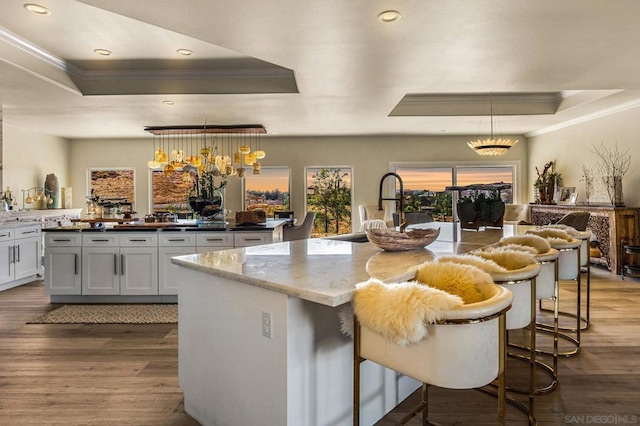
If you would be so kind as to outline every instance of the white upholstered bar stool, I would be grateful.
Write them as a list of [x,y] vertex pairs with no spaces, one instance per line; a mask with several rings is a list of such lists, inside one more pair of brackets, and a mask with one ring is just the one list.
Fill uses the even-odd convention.
[[[552,377],[548,384],[537,387],[536,395],[546,394],[556,389],[558,384],[558,342],[559,324],[558,320],[559,304],[558,271],[558,260],[560,252],[550,246],[547,240],[536,235],[521,235],[502,238],[497,246],[511,247],[515,246],[526,247],[535,250],[534,258],[540,266],[540,272],[536,280],[536,301],[552,299],[554,308],[553,338],[552,351],[545,351],[536,346],[536,353],[550,355],[552,356],[552,366],[537,358],[535,364]],[[529,346],[511,343],[508,345],[529,351]],[[525,355],[511,354],[509,355],[524,359]]]
[[[513,298],[509,290],[491,283],[488,276],[487,281],[476,285],[486,299],[474,303],[462,304],[441,311],[438,320],[425,318],[422,322],[427,336],[411,344],[400,344],[383,336],[384,331],[368,325],[366,317],[360,313],[359,300],[362,283],[358,285],[354,297],[354,394],[353,425],[358,426],[360,419],[360,364],[367,359],[422,382],[422,402],[399,423],[403,424],[422,410],[424,426],[430,424],[428,418],[428,387],[432,385],[452,389],[469,389],[484,386],[498,379],[498,424],[505,425],[506,388],[504,379],[506,311],[510,308]],[[423,284],[412,282],[399,285],[411,287],[413,291],[422,291]],[[465,265],[450,265],[455,267],[471,268]],[[406,301],[398,308],[406,310]],[[392,326],[391,322],[385,322],[382,327]],[[391,288],[398,289],[397,284],[390,284]],[[479,269],[476,275],[486,275]]]
[[[515,400],[508,398],[508,402],[528,416],[529,424],[535,424],[534,399],[536,393],[535,376],[536,356],[535,358],[536,338],[535,325],[536,301],[536,279],[540,272],[540,267],[530,254],[509,250],[499,251],[499,249],[495,251],[482,251],[474,252],[468,255],[442,257],[437,261],[466,264],[470,264],[478,267],[490,275],[494,283],[510,290],[513,295],[512,307],[507,313],[506,320],[507,344],[508,342],[508,330],[522,329],[531,326],[529,332],[529,389],[524,392],[528,394],[528,405],[526,406]],[[518,390],[507,386],[508,390]],[[519,264],[518,269],[513,266]],[[496,264],[501,270],[495,268]],[[477,261],[478,257],[481,261]]]
[[[576,327],[563,327],[555,325],[557,315],[554,314],[554,325],[539,323],[538,326],[539,329],[553,333],[555,328],[564,332],[557,332],[558,337],[568,341],[576,347],[572,350],[558,352],[558,355],[567,357],[576,355],[580,352],[581,346],[580,336],[581,326],[581,267],[582,263],[581,256],[581,251],[582,241],[578,239],[573,238],[563,231],[559,234],[548,233],[549,230],[540,229],[535,231],[531,230],[526,232],[546,237],[552,247],[560,252],[558,259],[558,281],[575,281],[576,285],[576,313],[569,316],[575,317],[577,322]],[[566,332],[574,333],[575,337],[568,334]],[[558,235],[563,237],[559,238]]]

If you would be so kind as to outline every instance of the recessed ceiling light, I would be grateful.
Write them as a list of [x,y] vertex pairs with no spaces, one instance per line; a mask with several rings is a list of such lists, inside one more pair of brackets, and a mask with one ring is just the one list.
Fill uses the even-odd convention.
[[113,53],[112,52],[106,49],[96,49],[93,51],[97,54],[104,56],[109,56]]
[[178,49],[177,52],[178,53],[182,55],[187,56],[191,55],[194,52],[188,49]]
[[161,102],[164,104],[167,105],[174,105],[174,102],[169,100],[165,100]]
[[49,15],[51,14],[50,10],[43,6],[37,4],[33,4],[29,3],[28,4],[24,4],[23,7],[27,10],[33,13],[41,15]]
[[401,18],[401,16],[400,12],[393,10],[389,10],[382,12],[378,15],[377,19],[381,22],[385,23],[389,23],[397,21]]

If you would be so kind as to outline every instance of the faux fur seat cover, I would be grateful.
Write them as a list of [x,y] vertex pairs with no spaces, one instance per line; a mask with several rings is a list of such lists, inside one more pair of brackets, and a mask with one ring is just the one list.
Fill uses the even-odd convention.
[[468,259],[469,263],[459,262],[454,263],[448,262],[426,262],[418,267],[415,278],[419,282],[461,297],[465,304],[476,303],[487,299],[489,296],[484,294],[479,288],[477,284],[493,283],[491,276],[486,272],[473,265],[474,260]]
[[562,230],[566,232],[570,235],[572,236],[577,234],[578,232],[575,228],[568,225],[560,224],[551,224],[547,225],[544,225],[540,228],[545,229],[557,229]]
[[530,234],[521,235],[506,237],[502,238],[499,243],[501,246],[512,245],[512,244],[529,247],[536,249],[536,254],[547,253],[551,247],[548,241],[544,238],[538,235]]
[[553,246],[554,242],[570,242],[574,240],[568,233],[560,229],[544,228],[539,229],[526,231],[526,234],[531,234],[539,236],[548,240],[549,243]]
[[495,273],[504,273],[508,271],[505,268],[492,261],[476,255],[470,254],[465,254],[463,255],[457,255],[443,256],[438,258],[438,262],[445,263],[449,263],[464,264],[474,266],[490,274]]
[[450,310],[463,304],[461,298],[438,289],[422,285],[416,282],[407,282],[386,284],[379,280],[373,279],[357,284],[353,297],[354,312],[361,325],[399,345],[405,345],[417,342],[425,338],[428,334],[427,324],[436,322],[443,317],[443,312]]
[[521,269],[529,265],[538,263],[531,254],[518,250],[511,250],[498,247],[492,250],[479,251],[474,253],[481,257],[493,261],[499,265],[510,271]]
[[497,243],[500,245],[486,249],[482,251],[494,251],[498,249],[501,250],[505,250],[518,251],[535,256],[538,254],[538,250],[536,248],[529,246],[514,244],[505,244]]

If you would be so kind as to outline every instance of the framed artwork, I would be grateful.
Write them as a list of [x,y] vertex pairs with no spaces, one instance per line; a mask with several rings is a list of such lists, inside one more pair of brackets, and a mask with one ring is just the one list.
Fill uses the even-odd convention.
[[569,202],[568,204],[572,205],[576,205],[578,194],[577,192],[573,192],[570,197]]
[[94,168],[88,169],[88,196],[92,192],[103,200],[108,201],[129,203],[134,206],[135,200],[135,169],[131,168],[117,168]]
[[571,195],[576,192],[575,191],[575,187],[561,187],[558,192],[558,198],[557,203],[560,204],[568,204],[570,203]]

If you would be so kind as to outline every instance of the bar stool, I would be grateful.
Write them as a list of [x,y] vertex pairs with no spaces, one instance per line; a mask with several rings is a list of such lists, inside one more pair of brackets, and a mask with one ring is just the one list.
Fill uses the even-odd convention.
[[[556,389],[558,384],[558,341],[559,325],[558,314],[559,310],[558,265],[559,251],[551,247],[547,240],[536,235],[522,235],[502,238],[496,246],[503,247],[524,247],[535,250],[534,258],[540,266],[540,272],[536,280],[536,300],[552,299],[554,308],[553,339],[553,347],[551,352],[536,348],[536,353],[549,355],[553,356],[551,366],[536,358],[536,365],[549,374],[551,378],[550,384],[536,389],[536,395],[541,395],[549,393]],[[531,350],[528,346],[509,343],[511,346],[526,350]],[[510,354],[515,357],[525,359],[524,355]]]
[[[394,327],[393,320],[379,324],[379,315],[389,315],[389,310],[398,310],[400,317],[408,314],[406,300],[399,298],[387,298],[385,292],[411,292],[412,303],[432,293],[441,291],[414,281],[395,284],[386,284],[373,280],[358,284],[354,293],[354,380],[353,425],[360,425],[360,364],[365,360],[369,360],[418,380],[422,382],[422,402],[400,422],[405,423],[422,410],[424,426],[428,424],[428,387],[432,385],[452,389],[472,389],[488,384],[498,378],[498,424],[505,425],[505,412],[506,390],[504,377],[506,312],[510,308],[513,298],[511,291],[491,283],[491,277],[479,269],[464,265],[448,265],[429,263],[421,266],[421,277],[430,285],[446,287],[448,281],[455,281],[459,275],[472,276],[474,281],[470,283],[483,295],[484,299],[474,303],[464,304],[456,295],[457,305],[439,311],[429,319],[418,313],[417,322],[423,326],[427,337],[410,344],[400,344],[382,336],[387,332],[383,328]],[[379,307],[366,306],[370,291],[378,293]]]
[[[478,262],[477,258],[483,259],[477,265],[490,275],[494,283],[510,290],[513,294],[512,308],[507,312],[506,321],[506,329],[507,335],[505,339],[508,345],[508,331],[532,326],[529,331],[529,389],[524,393],[528,393],[528,407],[509,397],[508,402],[528,416],[529,424],[536,424],[534,409],[534,397],[536,393],[535,381],[536,351],[535,313],[536,309],[536,278],[540,272],[540,267],[530,254],[519,251],[498,249],[473,252],[469,255],[455,256],[446,256],[437,260],[441,262],[449,262],[466,264]],[[513,390],[519,392],[520,390],[507,386],[507,390]],[[499,266],[502,270],[497,269],[495,265]]]
[[[587,330],[590,326],[590,296],[591,290],[590,269],[590,255],[589,251],[592,234],[591,230],[579,231],[572,227],[560,224],[542,226],[542,228],[559,229],[563,230],[572,237],[581,241],[580,257],[581,259],[581,268],[586,274],[586,294],[585,315],[580,318],[581,323],[580,324],[581,330]],[[574,313],[560,312],[560,315],[574,317]],[[549,311],[548,309],[544,309],[540,306],[541,310]],[[576,331],[573,329],[568,329],[571,331]]]
[[558,337],[567,340],[575,346],[574,350],[558,352],[558,355],[568,357],[576,355],[580,352],[581,348],[580,336],[581,326],[581,264],[582,266],[581,253],[582,241],[571,237],[567,232],[555,229],[540,229],[536,230],[530,230],[525,233],[541,236],[547,239],[551,246],[560,252],[557,262],[558,266],[558,282],[563,281],[576,281],[576,292],[577,298],[575,314],[571,313],[564,313],[559,311],[558,315],[568,315],[576,318],[577,323],[575,328],[571,327],[563,327],[555,325],[557,315],[554,313],[554,325],[539,323],[538,328],[542,331],[553,333],[556,328],[561,331],[575,333],[575,337],[567,334],[558,332]]

